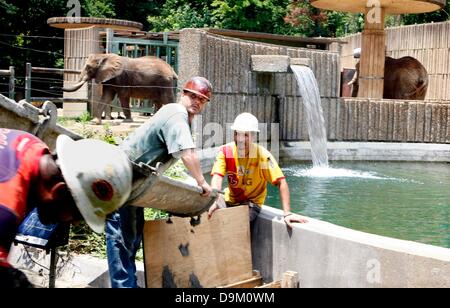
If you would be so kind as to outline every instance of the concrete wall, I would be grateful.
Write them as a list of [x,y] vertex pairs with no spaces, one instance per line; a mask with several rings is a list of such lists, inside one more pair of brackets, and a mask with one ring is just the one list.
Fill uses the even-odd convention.
[[442,143],[450,143],[450,106],[449,102],[441,101],[410,101],[388,100],[348,99],[341,99],[336,106],[322,102],[325,117],[327,125],[328,140],[335,141],[374,141],[397,142]]
[[443,248],[373,235],[344,228],[310,218],[308,224],[297,224],[292,230],[288,230],[281,217],[283,212],[272,208],[264,207],[252,229],[252,248],[254,268],[260,270],[265,281],[280,280],[284,272],[289,270],[299,272],[300,287],[306,288],[311,287],[365,287],[369,288],[390,287],[450,287],[450,249]]
[[[328,142],[327,148],[328,157],[330,161],[387,161],[442,162],[450,162],[450,144],[403,143],[370,142]],[[279,154],[281,162],[312,161],[311,152],[311,146],[309,142],[284,142]]]
[[[395,58],[399,58],[405,56],[411,56],[419,60],[425,67],[429,74],[429,86],[426,99],[435,100],[450,100],[450,22],[437,23],[394,27],[386,29],[387,35],[387,55]],[[356,61],[353,57],[353,50],[361,46],[361,34],[354,34],[343,39],[349,43],[341,45],[342,52],[341,57],[342,68],[355,68]],[[334,44],[334,50],[338,52],[338,46]]]
[[[326,102],[334,101],[334,106],[338,100],[340,85],[339,58],[338,54],[333,52],[281,46],[237,39],[215,35],[199,29],[185,29],[180,32],[180,55],[179,84],[184,84],[191,76],[198,75],[204,76],[212,82],[214,89],[212,101],[203,112],[201,128],[211,122],[223,124],[232,123],[235,117],[242,112],[251,112],[263,123],[272,123],[277,122],[277,113],[281,119],[280,133],[283,140],[302,140],[308,137],[303,127],[304,122],[298,120],[302,118],[303,106],[294,75],[290,73],[267,74],[251,72],[251,55],[285,55],[295,58],[310,58],[312,69],[318,81],[322,99]],[[270,139],[271,132],[269,130],[268,135]]]

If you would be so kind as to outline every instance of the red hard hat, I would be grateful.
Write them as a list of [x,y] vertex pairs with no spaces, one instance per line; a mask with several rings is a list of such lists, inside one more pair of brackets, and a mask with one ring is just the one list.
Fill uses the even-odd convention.
[[205,78],[196,76],[198,77],[193,77],[188,81],[186,83],[183,88],[183,91],[188,91],[198,95],[205,98],[209,100],[211,97],[212,91],[212,87],[211,83]]

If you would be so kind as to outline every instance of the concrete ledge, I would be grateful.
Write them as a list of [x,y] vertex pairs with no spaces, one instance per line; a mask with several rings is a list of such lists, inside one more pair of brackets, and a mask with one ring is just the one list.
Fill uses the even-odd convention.
[[290,61],[289,56],[277,55],[251,55],[251,67],[252,71],[256,72],[267,73],[287,73],[289,69]]
[[[358,142],[328,142],[328,155],[330,160],[339,161],[411,161],[434,162],[446,162],[450,161],[450,144],[435,144],[413,143],[394,143],[372,142],[368,143]],[[311,148],[309,142],[285,142],[280,151],[280,158],[284,161],[311,161]]]
[[290,232],[281,218],[282,211],[264,206],[252,230],[252,247],[254,268],[260,270],[264,280],[269,281],[281,279],[283,273],[289,269],[299,273],[301,287],[450,287],[450,249],[374,235],[341,227],[310,218],[308,224],[297,224]]

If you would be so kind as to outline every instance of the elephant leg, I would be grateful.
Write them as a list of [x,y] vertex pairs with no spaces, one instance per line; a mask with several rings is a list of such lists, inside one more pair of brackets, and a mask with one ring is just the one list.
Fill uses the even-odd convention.
[[105,106],[105,119],[107,120],[111,120],[112,118],[111,111],[112,113],[112,106]]
[[174,97],[172,89],[169,89],[165,91],[160,95],[160,99],[155,102],[154,104],[155,108],[155,112],[156,112],[163,106],[169,103],[172,103],[174,99]]
[[129,102],[129,97],[119,97],[120,102],[122,109],[123,112],[125,116],[124,122],[133,122],[133,120],[131,116],[131,112]]
[[103,94],[99,102],[94,102],[93,105],[93,119],[91,122],[94,124],[100,125],[102,122],[102,115],[106,108],[107,107],[109,108],[115,96],[115,92],[105,89],[104,90]]

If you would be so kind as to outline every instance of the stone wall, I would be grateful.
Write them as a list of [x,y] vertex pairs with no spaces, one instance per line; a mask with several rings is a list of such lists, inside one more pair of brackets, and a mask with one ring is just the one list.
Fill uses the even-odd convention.
[[449,102],[406,101],[386,100],[351,99],[343,99],[339,101],[334,113],[334,106],[332,107],[333,111],[329,112],[327,129],[329,140],[346,141],[375,141],[398,142],[441,143],[450,143],[450,106]]
[[[214,89],[212,101],[203,112],[202,127],[211,122],[223,124],[232,122],[237,115],[242,112],[252,112],[262,123],[270,123],[281,122],[280,129],[281,138],[285,140],[302,140],[308,137],[302,119],[303,106],[294,75],[290,73],[265,74],[251,71],[251,55],[285,55],[295,58],[310,58],[312,69],[317,79],[322,99],[326,102],[330,101],[337,102],[340,87],[339,54],[333,52],[275,45],[220,36],[209,33],[205,30],[193,29],[185,29],[180,32],[180,58],[179,81],[181,85],[192,76],[197,75],[205,76],[212,82]],[[270,128],[268,134],[270,139]]]

